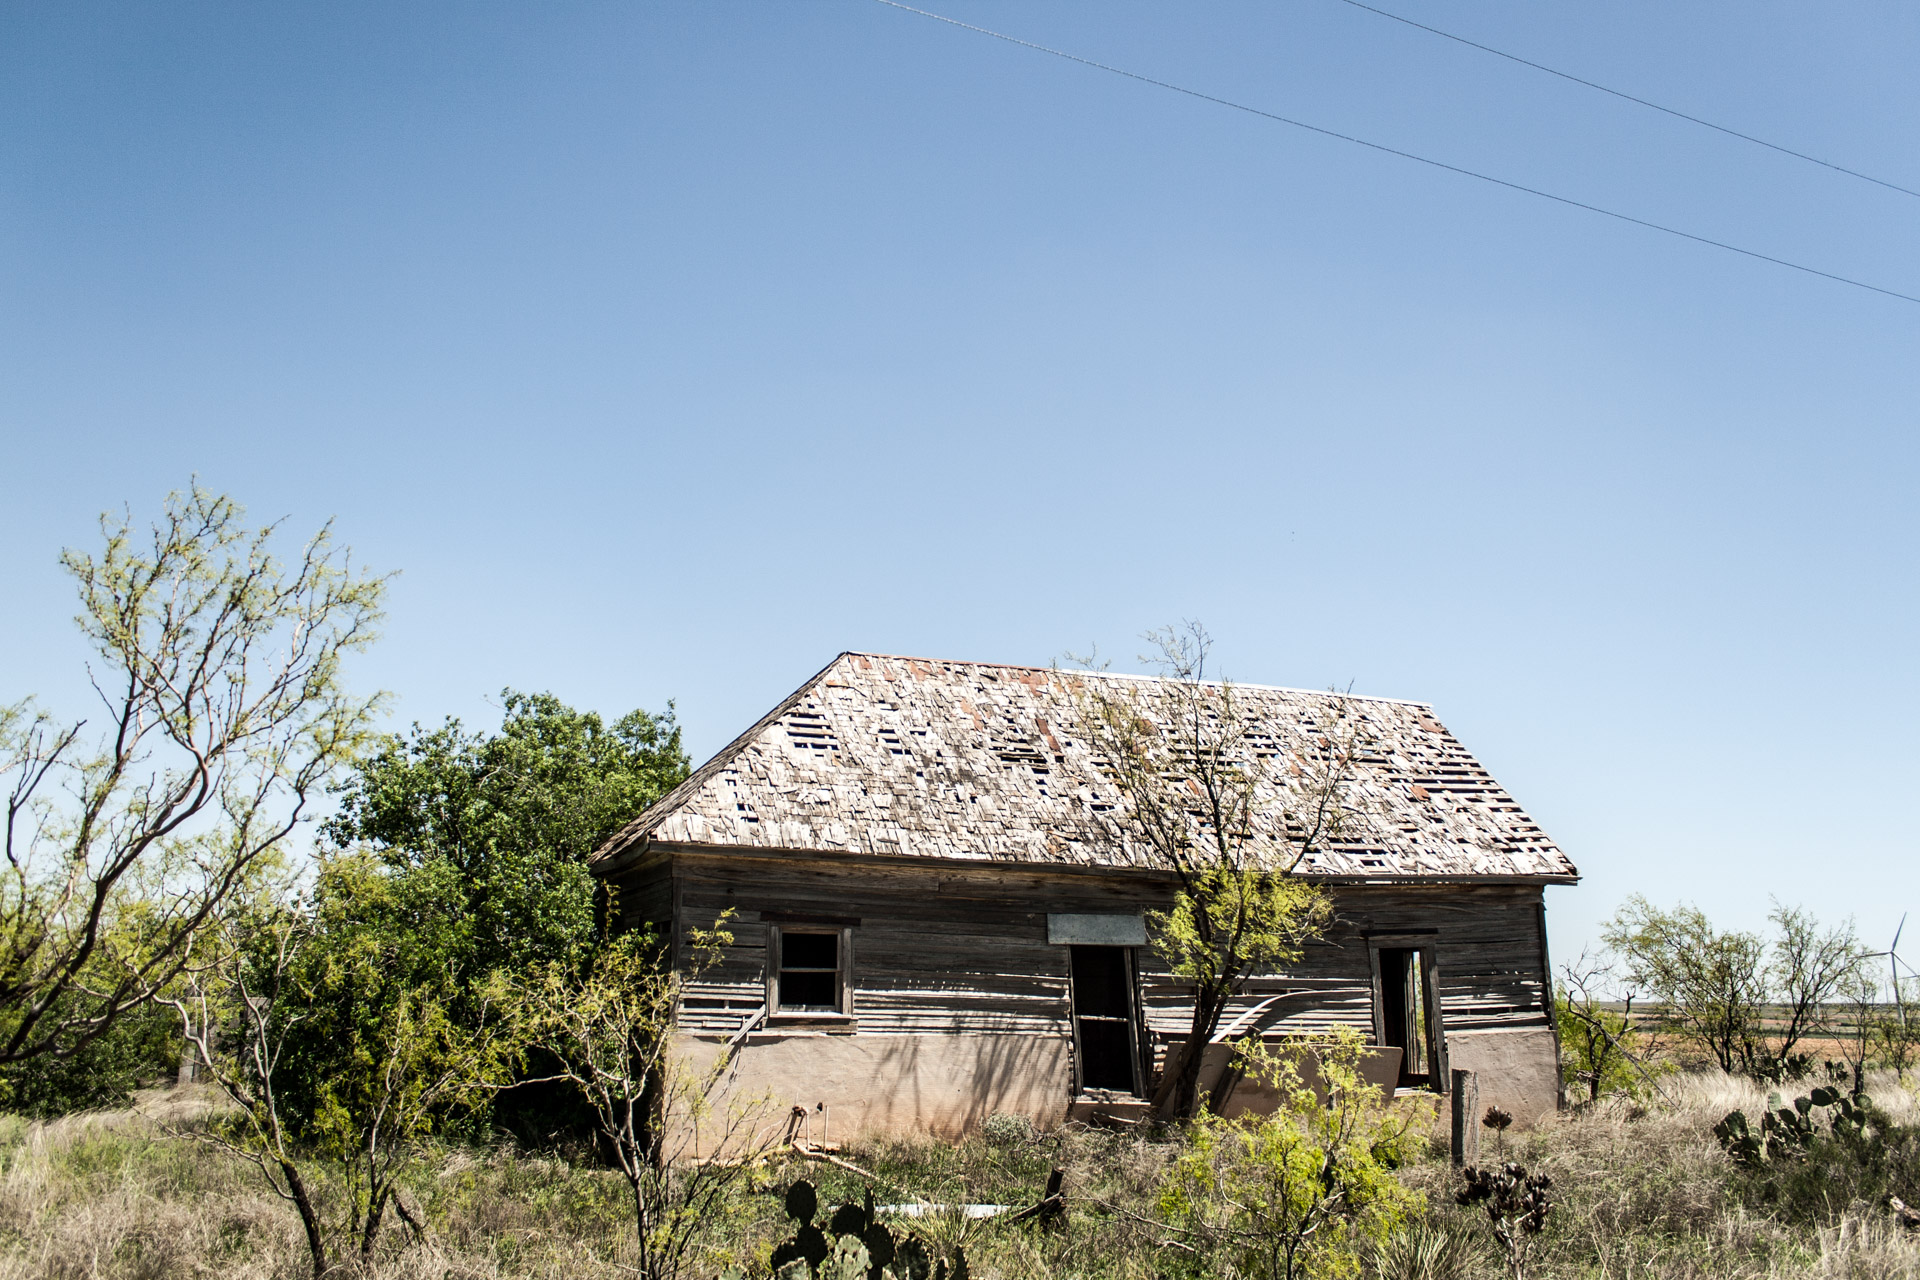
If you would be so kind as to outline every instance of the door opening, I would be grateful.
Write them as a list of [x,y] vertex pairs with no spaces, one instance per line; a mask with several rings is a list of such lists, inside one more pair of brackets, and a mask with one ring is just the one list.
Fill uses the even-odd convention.
[[1069,948],[1072,1003],[1076,1046],[1079,1059],[1079,1087],[1137,1093],[1137,1055],[1135,1051],[1135,1007],[1131,958],[1125,947],[1076,945]]
[[1418,948],[1391,949],[1383,948],[1378,951],[1384,1044],[1403,1049],[1398,1086],[1405,1088],[1426,1088],[1435,1084],[1428,1001],[1428,957]]

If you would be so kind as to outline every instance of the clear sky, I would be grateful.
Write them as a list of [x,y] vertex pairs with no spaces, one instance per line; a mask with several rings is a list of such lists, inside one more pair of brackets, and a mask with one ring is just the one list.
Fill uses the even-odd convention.
[[[714,750],[843,648],[1037,664],[1094,644],[1127,664],[1149,626],[1201,618],[1236,679],[1426,699],[1583,867],[1585,884],[1549,893],[1558,958],[1573,955],[1629,891],[1754,926],[1774,894],[1885,939],[1915,894],[1918,307],[1529,198],[1026,51],[872,3],[88,5],[0,9],[1,692],[83,712],[71,592],[53,562],[110,505],[148,513],[192,475],[303,531],[331,516],[365,562],[398,571],[386,638],[355,678],[395,691],[397,720],[494,722],[500,688],[544,689],[609,714],[676,699],[696,758]],[[1212,93],[1909,293],[1920,293],[1920,202],[1552,79],[1332,0],[1183,4],[946,2],[945,13]],[[1920,12],[1911,5],[1389,3],[1383,7],[1842,164],[1920,189]]]

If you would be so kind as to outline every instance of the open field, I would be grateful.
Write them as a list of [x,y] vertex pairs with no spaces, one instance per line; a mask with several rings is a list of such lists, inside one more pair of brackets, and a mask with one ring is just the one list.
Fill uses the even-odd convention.
[[[1548,1228],[1535,1244],[1529,1276],[1667,1278],[1920,1277],[1920,1238],[1899,1231],[1881,1205],[1834,1203],[1821,1222],[1789,1223],[1742,1203],[1710,1126],[1734,1106],[1756,1113],[1765,1095],[1745,1082],[1698,1074],[1668,1081],[1668,1099],[1645,1110],[1616,1102],[1508,1138],[1506,1154],[1554,1176],[1558,1201]],[[211,1104],[187,1089],[144,1096],[136,1111],[70,1117],[48,1123],[0,1120],[0,1280],[153,1280],[173,1276],[250,1280],[306,1276],[306,1255],[293,1212],[267,1194],[250,1170],[183,1136]],[[1143,1136],[1078,1129],[1015,1141],[860,1145],[845,1156],[877,1177],[880,1201],[1031,1203],[1052,1166],[1065,1167],[1073,1217],[1064,1234],[954,1217],[922,1220],[922,1229],[940,1241],[965,1240],[976,1276],[1045,1280],[1076,1277],[1148,1280],[1165,1272],[1164,1232],[1152,1225],[1156,1180],[1174,1148]],[[407,1196],[426,1213],[428,1238],[417,1244],[395,1223],[367,1274],[385,1279],[619,1277],[631,1259],[623,1185],[615,1175],[504,1148],[437,1150],[408,1183]],[[791,1159],[756,1170],[709,1226],[704,1276],[730,1266],[764,1276],[767,1251],[784,1231],[779,1196],[795,1177],[811,1177],[831,1202],[861,1194],[865,1180],[840,1168]],[[1428,1198],[1427,1215],[1416,1231],[1461,1238],[1449,1267],[1394,1276],[1490,1277],[1502,1274],[1477,1214],[1454,1206],[1444,1147],[1435,1145],[1400,1175]],[[1903,1123],[1920,1122],[1915,1096],[1883,1076],[1873,1083],[1882,1106]]]

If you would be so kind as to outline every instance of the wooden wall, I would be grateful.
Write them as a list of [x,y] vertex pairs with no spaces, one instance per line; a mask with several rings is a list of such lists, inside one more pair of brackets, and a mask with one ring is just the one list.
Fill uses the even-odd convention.
[[[1068,1034],[1067,949],[1046,942],[1048,912],[1130,912],[1165,906],[1173,891],[1167,882],[1131,876],[1050,871],[1001,863],[968,868],[910,860],[743,857],[682,853],[618,877],[621,913],[629,922],[663,922],[677,911],[679,928],[707,926],[731,907],[735,940],[721,966],[690,990],[681,1015],[685,1031],[729,1034],[764,1002],[765,912],[852,919],[854,1007],[860,1033],[1011,1032],[1062,1036]],[[1255,980],[1241,1007],[1289,991],[1280,1031],[1311,1031],[1344,1024],[1372,1036],[1370,933],[1429,930],[1439,973],[1444,1024],[1448,1032],[1545,1027],[1541,888],[1533,883],[1508,885],[1354,886],[1334,888],[1338,923],[1286,976]],[[1138,953],[1146,1019],[1157,1034],[1183,1033],[1188,999],[1148,949]]]

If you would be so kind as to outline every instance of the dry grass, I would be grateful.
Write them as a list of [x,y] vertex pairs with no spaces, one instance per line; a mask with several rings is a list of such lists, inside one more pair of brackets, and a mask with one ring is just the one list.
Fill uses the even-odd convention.
[[[1605,1280],[1808,1280],[1845,1277],[1851,1280],[1920,1280],[1920,1239],[1895,1227],[1883,1205],[1849,1205],[1834,1225],[1823,1228],[1792,1227],[1748,1210],[1729,1182],[1727,1161],[1710,1129],[1736,1107],[1756,1116],[1770,1090],[1713,1072],[1666,1080],[1666,1099],[1644,1109],[1624,1101],[1609,1101],[1589,1112],[1564,1115],[1532,1132],[1510,1136],[1506,1156],[1555,1178],[1555,1216],[1534,1247],[1529,1276]],[[1484,1218],[1451,1204],[1452,1174],[1441,1145],[1429,1161],[1408,1172],[1409,1181],[1427,1192],[1435,1226],[1485,1239]],[[1902,1123],[1920,1122],[1920,1101],[1893,1078],[1882,1073],[1869,1079],[1869,1092]],[[1500,1275],[1490,1252],[1463,1275]],[[1808,1091],[1810,1082],[1780,1090],[1785,1097]],[[1499,1158],[1489,1142],[1482,1149],[1483,1164]]]
[[[1765,1090],[1717,1075],[1669,1079],[1669,1099],[1644,1111],[1616,1102],[1509,1137],[1508,1155],[1555,1177],[1559,1207],[1528,1264],[1530,1277],[1606,1280],[1920,1280],[1920,1240],[1897,1231],[1880,1205],[1854,1205],[1830,1227],[1794,1229],[1743,1207],[1710,1129],[1728,1109],[1764,1106]],[[0,1116],[0,1280],[157,1280],[161,1277],[218,1277],[222,1280],[305,1280],[309,1263],[295,1217],[246,1167],[162,1129],[189,1127],[214,1105],[207,1094],[183,1090],[143,1098],[141,1110],[33,1123]],[[953,1202],[1030,1203],[1053,1165],[1063,1165],[1077,1206],[1072,1230],[1056,1236],[998,1224],[931,1219],[920,1224],[938,1239],[965,1241],[977,1275],[988,1280],[1148,1280],[1159,1273],[1158,1232],[1129,1217],[1095,1212],[1100,1201],[1146,1216],[1171,1147],[1141,1138],[1081,1130],[1001,1143],[876,1142],[847,1153],[883,1179],[878,1196]],[[364,1274],[370,1280],[569,1280],[630,1275],[623,1185],[616,1176],[508,1150],[454,1149],[437,1154],[408,1185],[409,1200],[429,1214],[430,1240],[412,1245],[397,1224]],[[864,1180],[829,1166],[794,1164],[759,1170],[713,1228],[714,1256],[756,1274],[754,1264],[786,1230],[779,1195],[795,1177],[810,1176],[829,1202],[861,1196]],[[1442,1145],[1404,1174],[1431,1202],[1425,1237],[1467,1237],[1470,1247],[1427,1251],[1447,1261],[1439,1270],[1394,1270],[1394,1280],[1488,1280],[1500,1274],[1480,1218],[1451,1204],[1452,1177]],[[1920,1099],[1882,1076],[1872,1082],[1882,1106],[1904,1122],[1920,1124]]]
[[[0,1280],[160,1280],[175,1277],[218,1277],[222,1280],[291,1280],[312,1274],[305,1242],[292,1208],[270,1194],[252,1169],[198,1143],[169,1135],[167,1129],[189,1128],[216,1106],[208,1093],[187,1089],[145,1097],[136,1111],[72,1116],[41,1124],[0,1116]],[[626,1228],[606,1176],[580,1173],[561,1162],[463,1151],[427,1170],[409,1193],[432,1212],[435,1227],[426,1245],[410,1244],[396,1222],[384,1249],[359,1274],[370,1280],[449,1280],[455,1277],[590,1277],[618,1275]]]

